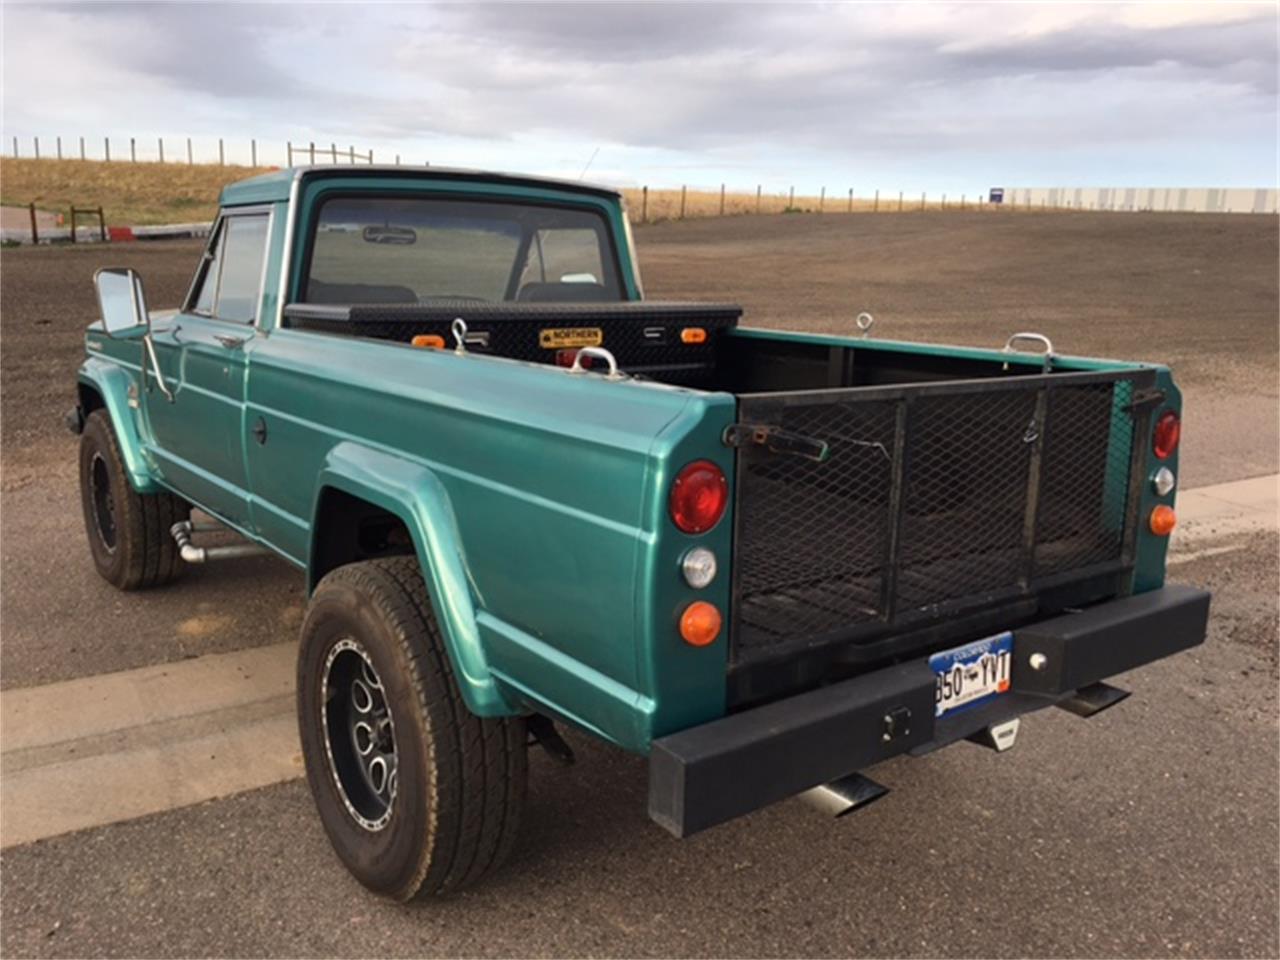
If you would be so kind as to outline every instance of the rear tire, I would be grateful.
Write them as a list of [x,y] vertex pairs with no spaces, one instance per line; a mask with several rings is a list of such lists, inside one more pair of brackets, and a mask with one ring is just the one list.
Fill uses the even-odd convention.
[[416,559],[394,557],[349,564],[327,574],[316,588],[302,627],[297,676],[299,728],[308,781],[322,824],[340,861],[367,888],[397,900],[452,891],[474,883],[499,866],[513,847],[524,804],[527,778],[526,730],[523,718],[482,718],[472,715],[461,698]]
[[170,493],[138,494],[129,482],[109,414],[102,408],[87,416],[81,438],[79,460],[81,501],[90,550],[97,573],[120,590],[133,590],[161,585],[175,579],[186,566],[169,531],[173,525],[190,517],[190,505]]

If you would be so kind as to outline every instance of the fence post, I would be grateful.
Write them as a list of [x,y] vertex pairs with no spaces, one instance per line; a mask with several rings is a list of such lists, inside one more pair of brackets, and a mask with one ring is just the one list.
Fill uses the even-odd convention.
[[794,186],[790,187],[789,195],[788,208],[793,210],[794,206]]
[[219,138],[219,165],[221,166],[225,165],[225,155],[223,138]]
[[756,212],[758,215],[761,211],[761,205],[762,185],[757,185],[756,202]]
[[130,160],[132,163],[136,163],[136,142],[134,137],[130,137]]
[[38,160],[40,157],[39,144],[39,140],[38,136],[33,137],[34,153],[34,158]]
[[80,160],[86,160],[85,151],[85,141],[83,136],[79,136],[79,144]]
[[374,153],[371,147],[368,153],[368,162],[370,165],[374,165]]
[[189,136],[186,140],[188,162],[189,166],[193,164],[193,157],[192,142]]
[[687,186],[682,184],[681,192],[680,213],[680,219],[683,220],[686,214],[686,208]]
[[879,206],[879,189],[876,189],[874,197],[873,212],[878,212]]
[[315,145],[312,141],[309,146],[310,156],[310,165],[315,165]]
[[109,137],[104,137],[104,159],[109,162],[111,158],[110,156]]
[[395,165],[398,166],[401,164],[400,155],[396,153],[395,158]]
[[824,213],[825,201],[825,185],[821,189],[820,193],[819,214]]
[[648,190],[648,185],[642,187],[642,212],[641,223],[647,223],[647,212]]
[[62,150],[61,137],[57,135],[56,140],[56,151],[58,160],[62,160]]
[[720,196],[719,215],[723,216],[725,212],[725,185],[722,181]]
[[355,153],[353,145],[349,145],[349,164],[354,166],[355,160]]
[[163,164],[164,162],[164,148],[163,139],[161,136],[158,140],[158,148],[159,162]]
[[921,203],[920,209],[921,211],[925,210],[926,204],[926,196],[925,192],[922,192]]
[[943,193],[941,199],[941,209],[945,210],[946,206],[946,195],[947,194]]
[[107,233],[105,225],[105,218],[103,213],[103,209],[100,205],[97,209],[99,218],[100,230],[100,240],[105,243],[107,239]]
[[70,234],[72,243],[76,243],[77,229],[77,208],[75,208],[73,203],[71,210],[71,221]]
[[256,139],[251,138],[251,166],[255,168],[258,166],[257,160]]
[[966,195],[962,194],[960,204],[960,208],[963,212],[966,206]]
[[898,211],[902,213],[903,207],[903,191],[900,191],[899,194],[898,207]]
[[38,244],[38,235],[36,209],[34,201],[29,204],[30,221],[33,245]]
[[850,188],[848,192],[848,212],[851,213],[853,209],[853,188]]
[[337,155],[336,144],[331,142],[331,162],[335,165],[337,162]]
[[13,155],[16,159],[19,155],[18,139],[16,135],[13,138]]

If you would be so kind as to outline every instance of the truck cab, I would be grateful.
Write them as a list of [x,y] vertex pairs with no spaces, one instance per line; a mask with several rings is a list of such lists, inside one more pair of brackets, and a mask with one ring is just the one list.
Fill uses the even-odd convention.
[[1043,336],[1018,331],[990,349],[881,340],[866,316],[843,337],[750,328],[736,305],[645,300],[625,208],[616,191],[577,183],[432,168],[294,168],[229,186],[182,308],[149,313],[141,278],[126,270],[98,276],[103,319],[89,328],[72,425],[82,432],[81,477],[89,546],[101,574],[122,589],[159,585],[231,548],[196,545],[206,522],[240,533],[239,551],[270,551],[305,571],[310,601],[299,648],[299,726],[311,789],[335,850],[362,883],[397,898],[461,887],[489,871],[515,840],[530,741],[566,758],[563,725],[650,757],[650,816],[681,837],[798,793],[844,812],[884,793],[864,772],[882,760],[971,738],[1007,749],[1023,714],[1054,705],[1088,716],[1124,698],[1106,678],[1204,641],[1209,595],[1164,582],[1164,559],[1174,519],[1181,398],[1165,366],[1059,355]]

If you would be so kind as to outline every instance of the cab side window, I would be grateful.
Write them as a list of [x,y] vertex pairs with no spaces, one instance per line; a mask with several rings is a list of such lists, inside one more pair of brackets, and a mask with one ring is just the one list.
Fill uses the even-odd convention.
[[225,321],[250,324],[255,321],[261,295],[261,283],[267,236],[268,217],[264,214],[230,216],[224,218],[206,263],[195,300],[192,306],[194,310]]

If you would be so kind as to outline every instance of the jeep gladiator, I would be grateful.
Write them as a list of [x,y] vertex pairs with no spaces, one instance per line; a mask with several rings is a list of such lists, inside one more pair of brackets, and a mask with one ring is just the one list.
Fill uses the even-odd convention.
[[[513,847],[525,794],[529,745],[572,759],[558,726],[568,725],[648,758],[650,817],[681,837],[798,794],[839,815],[885,794],[866,772],[885,759],[970,740],[1006,750],[1023,714],[1053,705],[1089,717],[1126,696],[1106,679],[1204,641],[1209,594],[1164,581],[1178,466],[1181,398],[1165,366],[1057,355],[1044,337],[1019,333],[995,350],[895,342],[871,336],[866,314],[848,336],[745,328],[735,305],[644,301],[624,203],[612,189],[469,171],[371,167],[285,170],[230,185],[181,309],[148,312],[141,279],[130,269],[96,275],[102,319],[89,327],[70,426],[81,435],[80,474],[86,532],[96,570],[121,590],[161,585],[189,564],[269,550],[305,572],[308,600],[297,663],[297,714],[307,777],[322,823],[340,859],[368,888],[398,899],[459,888],[490,872]],[[237,543],[208,543],[210,527],[234,531]]]

